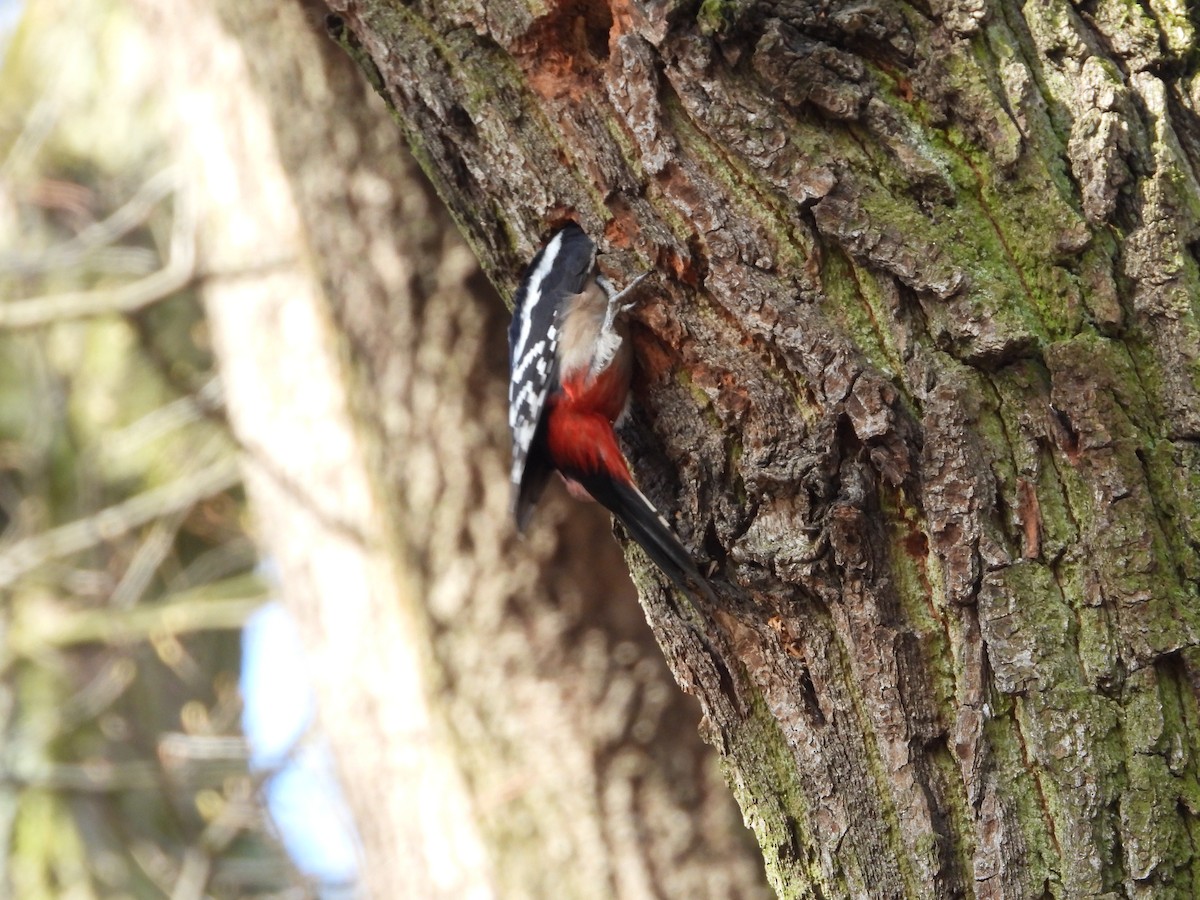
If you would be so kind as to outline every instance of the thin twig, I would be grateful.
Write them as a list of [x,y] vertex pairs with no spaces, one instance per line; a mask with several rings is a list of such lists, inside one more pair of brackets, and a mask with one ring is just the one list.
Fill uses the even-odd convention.
[[199,846],[189,846],[184,852],[179,872],[170,894],[170,900],[202,900],[212,871],[212,857],[205,847]]
[[127,458],[152,442],[185,426],[211,416],[223,407],[224,402],[221,384],[218,377],[213,376],[194,393],[179,397],[145,414],[130,424],[107,433],[104,441],[97,450],[103,459],[111,460]]
[[128,610],[139,602],[162,563],[172,551],[180,528],[188,513],[187,509],[179,509],[169,515],[158,518],[150,528],[148,533],[138,547],[116,586],[110,594],[108,604],[113,609]]
[[214,861],[221,856],[241,833],[254,827],[262,815],[257,806],[246,799],[226,792],[221,809],[207,825],[198,842],[185,850],[183,860],[175,883],[170,894],[171,900],[201,900],[206,894],[209,880],[212,876]]
[[54,84],[46,90],[25,117],[22,130],[15,140],[9,145],[9,151],[0,166],[0,177],[7,179],[20,172],[36,157],[42,145],[58,123],[62,108],[62,94],[57,88],[63,77],[61,72]]
[[138,673],[136,664],[126,655],[118,654],[107,659],[102,669],[82,687],[57,708],[58,721],[56,730],[61,734],[65,734],[88,722],[94,722],[117,701],[134,682]]
[[241,479],[237,461],[230,457],[224,457],[197,472],[156,488],[151,489],[90,516],[18,541],[0,553],[0,588],[9,587],[21,576],[52,560],[73,554],[121,536],[152,520],[189,507],[201,500],[233,487]]
[[161,602],[139,605],[127,610],[94,607],[81,609],[42,606],[14,617],[8,626],[5,651],[8,659],[17,656],[37,657],[48,649],[90,643],[110,645],[204,631],[241,629],[248,618],[270,598],[265,585],[253,575],[233,576],[222,582],[168,596]]
[[110,289],[65,293],[12,301],[0,304],[0,328],[15,330],[47,326],[61,321],[110,313],[132,313],[178,292],[190,282],[195,273],[195,238],[197,215],[191,189],[185,185],[176,190],[176,203],[168,261],[165,267],[144,278]]
[[0,271],[18,275],[28,275],[63,269],[76,265],[98,249],[114,243],[144,221],[162,200],[176,190],[179,182],[179,174],[177,168],[171,167],[161,171],[143,183],[131,199],[104,220],[93,223],[65,242],[30,255],[24,255],[12,252],[0,253]]
[[6,782],[43,789],[69,791],[83,793],[116,793],[134,790],[154,790],[160,786],[158,764],[136,760],[117,763],[101,762],[93,764],[77,764],[55,763],[40,759],[18,757],[9,760],[6,768],[0,775]]

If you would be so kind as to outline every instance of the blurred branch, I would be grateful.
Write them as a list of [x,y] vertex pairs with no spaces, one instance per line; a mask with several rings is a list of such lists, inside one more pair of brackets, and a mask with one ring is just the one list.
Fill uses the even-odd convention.
[[177,168],[169,167],[145,181],[132,198],[106,219],[90,225],[67,241],[32,254],[21,254],[9,251],[0,253],[0,272],[18,275],[40,274],[77,265],[98,249],[112,244],[143,222],[160,202],[177,189],[180,180]]
[[269,598],[269,590],[257,576],[246,574],[170,596],[163,602],[141,605],[123,611],[106,607],[70,610],[59,607],[51,608],[43,603],[34,603],[32,612],[26,612],[19,604],[9,627],[7,643],[11,654],[33,656],[48,648],[87,643],[113,644],[145,639],[158,635],[177,635],[190,632],[240,629],[250,614]]
[[211,874],[212,866],[212,857],[204,847],[194,846],[185,850],[179,873],[170,894],[170,900],[202,900]]
[[231,574],[244,571],[255,566],[259,561],[258,546],[243,534],[194,557],[182,570],[166,579],[167,589],[171,591],[182,591],[203,584],[219,580]]
[[96,719],[111,707],[116,701],[134,682],[137,676],[137,667],[128,657],[122,655],[107,661],[97,675],[59,707],[59,730],[65,732],[83,723]]
[[140,494],[85,518],[18,541],[0,553],[0,588],[9,587],[21,576],[52,560],[73,554],[118,537],[150,521],[188,507],[203,499],[233,487],[241,480],[238,464],[234,458],[225,457],[194,473]]
[[197,844],[186,848],[178,876],[170,894],[171,900],[203,900],[209,880],[212,874],[214,859],[222,854],[242,831],[254,827],[260,819],[259,811],[247,795],[235,795],[219,798],[219,810],[206,827]]
[[61,93],[52,87],[47,89],[25,118],[22,130],[10,146],[8,154],[0,165],[0,176],[7,178],[20,173],[38,153],[60,118],[62,104]]
[[158,754],[164,770],[173,781],[188,784],[193,787],[221,786],[232,775],[246,775],[250,753],[248,741],[243,735],[203,734],[192,734],[180,732],[165,732],[158,739]]
[[94,793],[108,793],[135,790],[156,790],[159,786],[159,769],[157,764],[140,760],[118,763],[101,760],[80,764],[53,763],[44,759],[34,759],[22,754],[9,761],[2,776],[4,781],[28,787]]
[[178,398],[142,416],[135,421],[106,435],[103,443],[96,449],[104,459],[118,459],[133,453],[152,442],[178,429],[211,416],[223,408],[224,402],[221,381],[214,375],[195,392]]
[[138,547],[109,598],[109,606],[114,609],[130,609],[138,603],[164,560],[173,551],[179,530],[188,513],[187,509],[179,509],[168,515],[157,519],[150,528],[148,533]]
[[131,313],[175,293],[188,284],[195,274],[195,235],[197,223],[197,212],[191,190],[182,184],[175,193],[176,203],[167,266],[146,277],[111,289],[65,293],[0,303],[0,328],[21,329],[40,327],[65,320],[109,313]]

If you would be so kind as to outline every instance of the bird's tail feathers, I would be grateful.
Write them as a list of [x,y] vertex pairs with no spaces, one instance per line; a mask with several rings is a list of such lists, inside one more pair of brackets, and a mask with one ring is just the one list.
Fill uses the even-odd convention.
[[608,478],[581,477],[573,473],[571,477],[581,483],[595,499],[613,513],[634,540],[657,566],[679,587],[686,592],[698,591],[712,603],[716,598],[710,586],[700,573],[690,555],[663,517],[645,495],[632,484]]

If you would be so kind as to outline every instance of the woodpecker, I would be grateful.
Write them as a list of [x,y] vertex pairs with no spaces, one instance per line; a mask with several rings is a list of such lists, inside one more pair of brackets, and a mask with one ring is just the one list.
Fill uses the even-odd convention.
[[690,556],[659,512],[635,485],[614,433],[614,424],[626,409],[632,372],[632,355],[621,314],[633,304],[622,305],[644,274],[618,293],[597,268],[595,245],[573,221],[558,229],[532,260],[517,290],[509,333],[510,366],[509,421],[513,436],[512,469],[513,511],[519,531],[523,530],[553,470],[560,472],[573,496],[593,498],[610,511],[653,561],[679,588],[714,596]]

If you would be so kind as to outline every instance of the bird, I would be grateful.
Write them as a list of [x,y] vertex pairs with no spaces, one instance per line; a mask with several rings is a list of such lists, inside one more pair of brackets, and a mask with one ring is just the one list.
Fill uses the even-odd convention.
[[596,245],[576,222],[568,222],[556,229],[529,264],[516,292],[509,334],[509,422],[512,433],[512,510],[518,530],[523,532],[552,472],[559,472],[573,497],[596,500],[612,514],[661,571],[685,592],[698,591],[711,599],[714,594],[685,547],[651,501],[637,488],[613,427],[627,408],[634,360],[622,314],[634,304],[626,300],[649,273],[642,273],[619,293],[598,269]]

